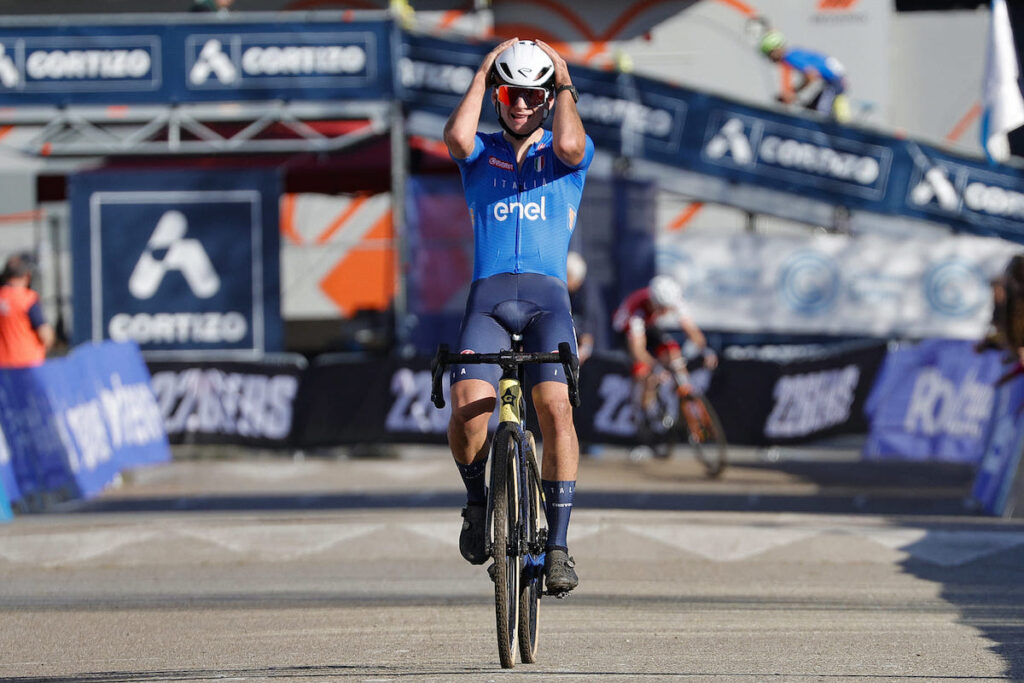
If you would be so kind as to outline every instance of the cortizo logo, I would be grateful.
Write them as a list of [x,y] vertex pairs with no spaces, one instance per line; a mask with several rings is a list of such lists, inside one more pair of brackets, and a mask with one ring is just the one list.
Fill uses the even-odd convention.
[[25,70],[27,77],[36,80],[64,80],[87,79],[112,80],[139,79],[149,76],[152,68],[152,57],[146,49],[131,49],[42,50],[37,50],[30,53],[25,63]]
[[[146,300],[155,296],[166,276],[172,272],[180,273],[192,294],[201,299],[209,299],[221,290],[221,281],[200,240],[185,238],[188,227],[187,219],[180,211],[170,210],[161,216],[129,278],[128,291],[137,299]],[[113,316],[108,323],[108,333],[111,339],[118,341],[133,340],[140,344],[223,343],[237,343],[243,340],[249,332],[246,316],[236,311],[221,312],[204,312],[120,313]]]
[[199,313],[177,312],[179,313],[133,314],[121,313],[113,316],[109,322],[108,331],[110,338],[115,341],[127,341],[132,340],[140,344],[168,344],[201,343],[213,344],[242,342],[248,332],[248,325],[245,316],[239,312],[212,313]]
[[977,181],[971,181],[966,177],[970,169],[962,168],[953,170],[937,165],[927,170],[910,192],[909,199],[912,204],[923,207],[936,206],[946,212],[957,212],[961,207],[970,211],[1013,220],[1024,220],[1024,193]]
[[494,204],[493,213],[495,219],[499,221],[504,221],[511,215],[516,215],[521,219],[532,221],[537,220],[547,220],[546,211],[546,197],[542,196],[540,202],[530,202],[526,203],[518,202],[510,202],[512,203],[500,202]]
[[12,57],[6,54],[6,48],[4,44],[0,43],[0,84],[7,88],[16,88],[20,83],[20,76],[18,70]]
[[[241,76],[248,77],[277,76],[310,76],[355,74],[364,70],[367,63],[367,53],[363,47],[356,45],[270,45],[248,47],[242,51],[240,60]],[[211,38],[205,42],[189,74],[189,81],[194,85],[202,85],[213,75],[222,85],[236,84],[240,79],[239,72],[220,40]]]
[[705,156],[714,162],[729,156],[736,165],[749,166],[759,162],[797,171],[867,186],[874,184],[881,175],[881,164],[874,157],[839,151],[828,147],[775,134],[764,134],[755,150],[742,118],[730,117],[710,139],[704,149]]
[[[220,280],[203,246],[198,240],[185,238],[187,219],[181,212],[172,210],[163,214],[153,232],[129,279],[128,288],[132,295],[139,299],[149,299],[154,295],[168,272],[180,271],[195,296],[206,299],[214,295],[220,290]],[[153,253],[166,250],[162,259],[158,260]]]

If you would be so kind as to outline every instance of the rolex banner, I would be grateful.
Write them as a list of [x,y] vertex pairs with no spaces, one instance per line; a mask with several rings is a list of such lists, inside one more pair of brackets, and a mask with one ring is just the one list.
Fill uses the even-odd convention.
[[70,186],[74,293],[74,341],[135,341],[144,352],[170,352],[181,357],[198,357],[215,350],[236,358],[254,358],[282,347],[282,329],[279,300],[279,256],[278,205],[280,183],[276,171],[220,170],[216,172],[134,171],[82,172],[71,177]]

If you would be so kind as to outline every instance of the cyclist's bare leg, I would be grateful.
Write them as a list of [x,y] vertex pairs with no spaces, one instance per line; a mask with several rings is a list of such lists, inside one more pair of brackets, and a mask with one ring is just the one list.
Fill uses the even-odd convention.
[[572,408],[569,401],[567,385],[552,381],[538,383],[532,390],[532,397],[543,439],[542,479],[554,481],[572,481],[576,480],[579,458],[579,444],[573,420]]
[[[680,349],[671,347],[666,349],[659,355],[659,359],[673,374],[679,395],[685,399],[693,395],[685,360]],[[691,433],[698,434],[701,428],[701,416],[695,411],[684,409],[682,415]],[[686,405],[690,406],[695,405],[687,400]]]
[[496,404],[496,393],[494,387],[487,381],[476,379],[466,379],[452,384],[451,393],[452,410],[448,428],[448,440],[451,451],[456,462],[466,465],[486,458],[488,453],[487,433],[488,423]]
[[686,366],[686,362],[679,347],[668,347],[659,354],[659,361],[673,373],[678,388],[682,391],[688,391],[690,386],[689,375]]
[[546,504],[545,514],[548,525],[548,536],[545,556],[544,583],[547,593],[562,596],[579,585],[574,560],[568,554],[567,534],[573,502],[579,457],[579,448],[567,386],[558,382],[548,381],[537,384],[531,392],[544,440],[541,483],[544,489]]

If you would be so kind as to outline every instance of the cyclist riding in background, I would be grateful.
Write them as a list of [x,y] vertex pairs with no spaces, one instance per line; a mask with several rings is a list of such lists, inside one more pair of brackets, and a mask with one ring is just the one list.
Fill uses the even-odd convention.
[[[816,93],[803,101],[803,107],[830,116],[842,123],[850,119],[849,103],[845,95],[847,83],[844,66],[833,57],[809,50],[789,47],[782,33],[776,30],[770,30],[761,38],[760,51],[771,60],[783,67],[783,84],[778,99],[787,104],[797,102],[801,93],[814,87],[819,89]],[[796,71],[801,81],[793,86],[790,79],[791,71]]]
[[668,332],[658,326],[658,321],[667,316],[672,316],[703,356],[706,367],[712,369],[717,366],[717,356],[708,346],[705,336],[691,318],[680,287],[674,279],[664,274],[653,277],[648,287],[635,291],[626,298],[614,313],[612,326],[615,331],[623,336],[626,348],[632,360],[632,376],[636,385],[642,388],[642,407],[646,408],[653,398],[658,381],[652,371],[657,362],[675,374],[680,393],[689,390],[689,376],[680,345]]
[[[497,46],[484,58],[466,93],[445,126],[444,141],[460,170],[474,231],[474,273],[458,343],[462,353],[494,352],[511,348],[510,333],[521,334],[526,352],[551,352],[567,341],[577,353],[566,280],[566,260],[586,175],[594,153],[594,142],[586,135],[576,107],[577,95],[564,60],[546,43],[511,39]],[[576,587],[578,580],[566,541],[579,459],[579,447],[562,366],[533,364],[526,373],[543,438],[542,480],[549,533],[545,555],[545,584],[549,593],[565,593]],[[478,565],[486,561],[485,545],[487,428],[495,407],[500,367],[484,365],[456,365],[451,370],[452,412],[448,430],[449,445],[468,492],[459,549],[467,561]],[[489,134],[477,132],[481,110],[488,89],[503,132]],[[550,114],[552,121],[551,132],[541,127]]]

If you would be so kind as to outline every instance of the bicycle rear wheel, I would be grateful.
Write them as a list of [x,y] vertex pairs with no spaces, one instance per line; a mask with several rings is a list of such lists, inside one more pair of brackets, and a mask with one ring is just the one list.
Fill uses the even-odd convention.
[[680,404],[680,411],[689,411],[698,419],[694,420],[700,425],[697,429],[690,428],[687,420],[679,420],[689,428],[688,440],[698,461],[704,466],[707,476],[713,478],[720,476],[726,467],[727,457],[727,445],[725,435],[717,414],[704,395],[681,399]]
[[520,579],[518,641],[522,663],[535,663],[538,644],[540,598],[542,594],[543,568],[543,555],[546,536],[543,496],[536,457],[535,441],[532,433],[526,431],[526,442],[523,449],[526,466],[526,477],[521,488],[523,517],[520,527],[525,536],[526,546]]
[[518,617],[520,561],[518,555],[518,479],[515,464],[515,442],[508,430],[500,428],[495,436],[492,464],[492,519],[494,571],[492,577],[494,581],[497,635],[500,662],[503,668],[512,668],[515,664],[515,648]]

